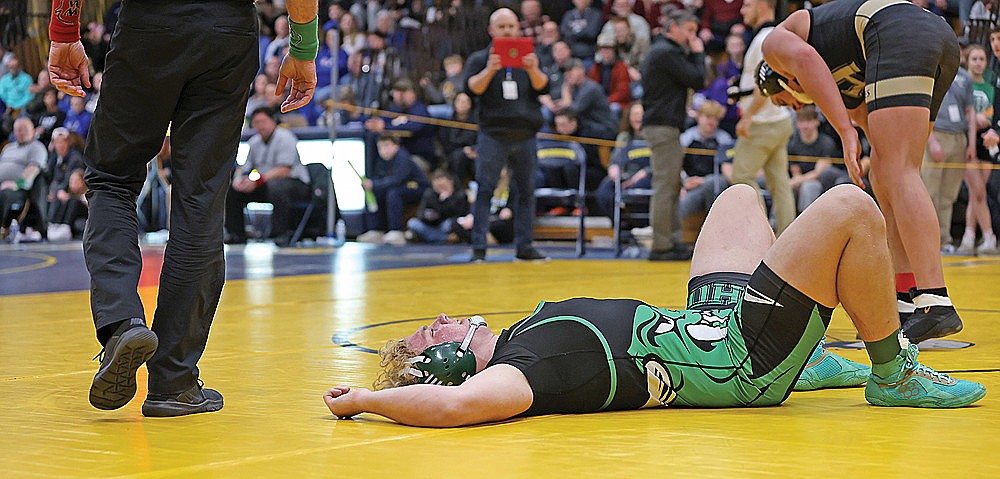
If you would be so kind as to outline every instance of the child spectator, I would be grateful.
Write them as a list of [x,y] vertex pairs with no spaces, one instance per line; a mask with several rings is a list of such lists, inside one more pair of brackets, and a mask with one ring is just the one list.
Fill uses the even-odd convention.
[[408,220],[406,235],[407,239],[419,240],[428,243],[444,243],[452,231],[458,218],[469,213],[469,203],[468,198],[464,191],[456,187],[456,181],[454,175],[442,170],[435,170],[431,179],[431,189],[426,190],[417,211],[417,216]]
[[[403,245],[406,241],[403,231],[403,217],[405,205],[418,204],[426,189],[430,186],[426,175],[414,161],[408,151],[400,146],[400,140],[393,136],[383,135],[378,138],[376,146],[380,160],[376,161],[371,175],[362,182],[363,189],[374,194],[379,211],[366,213],[366,222],[370,230],[356,238],[359,242],[380,243]],[[389,232],[383,233],[387,227]]]
[[[509,243],[514,240],[513,211],[508,207],[509,193],[509,170],[505,167],[501,171],[497,186],[494,190],[491,200],[487,238],[487,244]],[[459,241],[471,244],[471,230],[475,221],[471,213],[457,219],[453,232]],[[470,196],[475,197],[474,193]]]
[[832,166],[831,160],[836,148],[836,141],[819,131],[820,122],[818,112],[814,106],[808,105],[796,112],[796,129],[787,146],[788,156],[808,157],[789,161],[790,185],[797,200],[797,207],[799,214],[828,189],[834,186],[839,173],[834,169],[827,173]]
[[462,57],[456,54],[446,57],[443,61],[443,65],[446,77],[441,86],[441,92],[446,103],[452,103],[457,95],[465,90],[464,61]]
[[716,150],[733,143],[733,138],[726,132],[718,128],[719,123],[725,112],[725,108],[717,102],[710,100],[705,100],[695,113],[697,125],[690,128],[680,135],[680,141],[683,148],[705,150],[704,152],[689,152],[685,154],[683,161],[684,190],[690,190],[699,186],[704,182],[706,177],[715,173],[715,156]]

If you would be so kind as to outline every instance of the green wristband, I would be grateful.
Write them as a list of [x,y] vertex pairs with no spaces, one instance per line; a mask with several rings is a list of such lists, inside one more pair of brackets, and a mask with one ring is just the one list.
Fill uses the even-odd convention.
[[314,61],[318,52],[319,47],[318,32],[318,16],[311,21],[303,24],[296,23],[289,19],[290,33],[290,43],[289,54],[296,59],[304,61]]

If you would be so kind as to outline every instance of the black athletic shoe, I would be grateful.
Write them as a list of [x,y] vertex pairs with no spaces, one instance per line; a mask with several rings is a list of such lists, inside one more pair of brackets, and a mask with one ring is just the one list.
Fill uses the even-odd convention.
[[199,384],[184,392],[175,396],[149,395],[142,405],[142,414],[147,417],[173,417],[198,413],[218,411],[223,408],[223,397],[218,391],[203,387],[199,379]]
[[472,255],[470,259],[470,263],[480,263],[485,262],[486,254],[486,249],[474,249]]
[[528,247],[524,249],[518,250],[515,256],[515,261],[542,262],[547,261],[550,259],[532,247]]
[[905,337],[912,343],[916,344],[928,339],[943,337],[957,333],[963,329],[963,324],[957,312],[953,306],[931,306],[916,309],[902,326],[902,331]]
[[128,321],[123,322],[107,342],[104,348],[98,356],[101,360],[101,365],[93,381],[89,396],[90,402],[96,409],[109,410],[120,408],[129,402],[136,394],[136,372],[140,366],[152,356],[158,345],[157,335],[147,328],[144,319],[134,318]]
[[683,245],[675,245],[672,249],[666,250],[652,250],[648,257],[648,261],[684,261],[692,259],[693,250]]

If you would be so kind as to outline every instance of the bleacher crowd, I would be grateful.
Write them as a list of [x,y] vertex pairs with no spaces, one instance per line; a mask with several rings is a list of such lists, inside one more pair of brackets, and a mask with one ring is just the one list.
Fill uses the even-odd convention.
[[[747,49],[760,25],[744,24],[748,9],[770,0],[391,0],[321,0],[320,5],[320,49],[316,61],[318,84],[311,104],[278,119],[284,127],[329,126],[360,131],[369,143],[367,190],[375,202],[359,240],[395,244],[411,242],[468,242],[472,220],[469,202],[476,197],[477,133],[455,124],[478,124],[478,96],[468,92],[468,57],[490,46],[490,14],[502,6],[517,11],[520,35],[531,39],[548,86],[539,98],[546,136],[538,142],[537,166],[532,175],[536,188],[574,189],[582,178],[587,200],[581,205],[561,197],[538,198],[538,216],[585,215],[614,217],[621,203],[615,197],[615,184],[621,189],[649,189],[652,179],[651,150],[642,131],[654,101],[643,86],[648,54],[667,43],[671,19],[681,10],[695,14],[697,43],[703,44],[702,80],[687,98],[680,142],[684,149],[677,214],[683,224],[696,230],[717,194],[734,181],[759,185],[780,234],[785,197],[794,197],[793,213],[799,213],[828,188],[850,181],[841,161],[840,141],[819,110],[811,106],[781,118],[793,128],[785,149],[787,182],[764,181],[762,171],[743,172],[733,149],[743,112],[734,98],[744,70],[758,67],[746,63]],[[100,91],[100,72],[114,26],[116,2],[102,21],[85,23],[83,41],[94,68],[94,86],[86,99],[71,98],[50,87],[45,69],[33,76],[23,71],[14,53],[0,51],[0,99],[5,107],[0,135],[9,142],[0,155],[0,204],[3,208],[2,236],[6,241],[79,237],[86,214],[81,152]],[[943,252],[997,254],[994,224],[1000,226],[1000,175],[988,166],[997,163],[997,88],[1000,69],[1000,33],[993,32],[999,6],[992,0],[969,2],[914,0],[952,23],[965,48],[957,86],[968,82],[969,96],[946,101],[925,155],[925,178],[941,220]],[[281,0],[260,0],[260,72],[254,81],[246,112],[248,129],[255,113],[277,108],[283,99],[274,94],[280,60],[289,46],[289,27]],[[490,233],[492,241],[505,242],[513,238],[507,199],[510,194],[506,173],[492,196]],[[625,241],[648,236],[646,204],[626,204]],[[169,147],[160,155],[158,181],[169,182]],[[226,232],[238,241],[246,233],[234,225]],[[967,105],[974,121],[962,123]],[[957,143],[961,158],[952,158]]]

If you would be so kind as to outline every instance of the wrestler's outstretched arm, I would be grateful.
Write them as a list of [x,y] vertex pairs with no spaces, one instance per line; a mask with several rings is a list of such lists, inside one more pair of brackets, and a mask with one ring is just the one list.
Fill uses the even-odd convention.
[[504,420],[526,411],[532,403],[532,392],[524,375],[512,366],[500,364],[492,366],[475,375],[459,386],[445,386],[418,384],[376,391],[339,385],[324,393],[324,401],[332,413],[341,418],[348,418],[364,412],[377,414],[406,425],[429,427],[452,427]]

